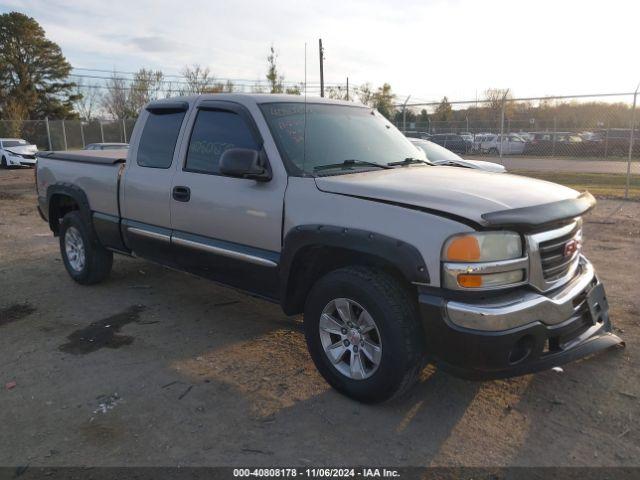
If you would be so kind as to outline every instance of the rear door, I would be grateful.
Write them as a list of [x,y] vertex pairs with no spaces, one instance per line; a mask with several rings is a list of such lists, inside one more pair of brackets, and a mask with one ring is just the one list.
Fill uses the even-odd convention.
[[175,170],[174,166],[177,159],[177,151],[188,106],[186,102],[160,102],[151,105],[141,114],[145,116],[142,132],[133,138],[130,150],[133,154],[128,156],[128,163],[122,186],[121,215],[123,219],[123,232],[128,247],[137,255],[165,264],[172,264],[170,243],[171,237],[171,226],[170,205],[172,180]]
[[277,268],[281,246],[282,217],[286,177],[276,170],[269,182],[229,177],[220,173],[219,164],[222,155],[228,148],[245,148],[259,151],[266,156],[262,135],[247,108],[235,102],[202,100],[190,121],[190,133],[185,139],[176,173],[173,179],[171,206],[172,242],[177,261],[182,269],[267,297],[276,298],[278,285]]

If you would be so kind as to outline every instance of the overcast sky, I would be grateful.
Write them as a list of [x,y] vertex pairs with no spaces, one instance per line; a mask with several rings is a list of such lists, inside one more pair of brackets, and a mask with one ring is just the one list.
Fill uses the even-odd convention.
[[308,82],[319,82],[318,37],[322,37],[325,48],[325,82],[342,82],[348,76],[352,85],[370,82],[374,87],[388,81],[396,93],[424,100],[440,99],[445,94],[451,99],[473,99],[488,87],[511,88],[516,97],[562,94],[632,91],[640,80],[640,0],[579,1],[421,0],[386,1],[380,0],[325,0],[313,2],[290,0],[154,0],[0,0],[0,12],[16,10],[34,17],[43,26],[48,37],[57,42],[74,67],[126,70],[148,67],[161,69],[166,73],[178,73],[186,63],[208,66],[217,77],[249,79],[264,78],[268,48],[273,42],[279,54],[279,68],[288,80],[302,81],[304,77],[304,46],[307,42]]

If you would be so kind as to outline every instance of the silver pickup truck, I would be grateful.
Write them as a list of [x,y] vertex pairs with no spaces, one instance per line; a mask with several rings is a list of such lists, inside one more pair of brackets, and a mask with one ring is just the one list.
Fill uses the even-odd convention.
[[39,210],[59,242],[68,275],[83,285],[103,281],[111,270],[113,253],[132,255],[190,272],[280,304],[287,315],[303,313],[306,342],[316,366],[327,381],[339,391],[366,403],[385,400],[407,389],[428,360],[458,375],[473,378],[498,378],[548,369],[621,343],[611,331],[606,294],[590,262],[581,254],[582,215],[595,205],[594,197],[559,185],[518,176],[434,165],[376,110],[352,103],[292,96],[221,94],[179,98],[148,103],[136,123],[129,150],[39,153],[36,174]]

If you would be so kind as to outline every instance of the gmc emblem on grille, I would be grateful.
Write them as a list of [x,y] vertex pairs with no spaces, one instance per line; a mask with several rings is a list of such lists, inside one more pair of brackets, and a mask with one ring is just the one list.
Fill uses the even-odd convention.
[[563,256],[566,258],[573,256],[580,248],[580,243],[579,241],[575,239],[571,239],[566,243],[564,247]]

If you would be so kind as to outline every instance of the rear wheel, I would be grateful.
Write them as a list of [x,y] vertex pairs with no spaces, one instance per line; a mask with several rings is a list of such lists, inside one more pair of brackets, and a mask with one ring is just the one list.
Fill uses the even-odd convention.
[[415,301],[396,279],[386,273],[363,267],[347,267],[329,273],[315,284],[306,301],[304,316],[305,336],[310,353],[316,366],[327,382],[343,394],[360,401],[370,403],[383,401],[403,393],[414,383],[424,362],[423,334]]
[[83,220],[78,211],[73,211],[65,215],[60,226],[60,248],[65,267],[70,276],[78,283],[86,285],[97,283],[105,279],[111,271],[113,259],[113,254],[102,246],[94,237],[88,225]]

